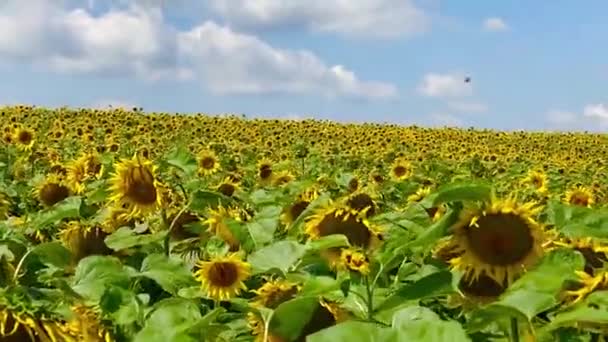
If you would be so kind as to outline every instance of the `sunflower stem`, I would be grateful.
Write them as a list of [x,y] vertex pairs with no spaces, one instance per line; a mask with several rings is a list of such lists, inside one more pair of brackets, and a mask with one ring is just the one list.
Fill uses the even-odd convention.
[[512,318],[510,319],[511,335],[511,340],[514,342],[519,342],[519,334],[518,323],[517,318]]
[[16,282],[20,271],[26,258],[33,250],[34,249],[31,249],[25,253],[20,260],[17,266],[13,275],[13,281]]
[[367,318],[370,322],[374,320],[373,315],[373,288],[374,287],[370,286],[369,276],[365,276],[365,283],[367,295]]

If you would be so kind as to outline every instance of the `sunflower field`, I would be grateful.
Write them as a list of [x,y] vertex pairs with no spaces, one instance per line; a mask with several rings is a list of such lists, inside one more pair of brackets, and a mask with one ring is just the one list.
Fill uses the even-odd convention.
[[250,119],[233,115],[145,113],[140,109],[48,109],[24,105],[0,108],[0,341],[258,341],[281,342],[304,341],[602,341],[608,333],[608,167],[608,136],[600,134],[511,132],[450,128],[436,129],[374,124],[344,124],[314,120],[299,121]]

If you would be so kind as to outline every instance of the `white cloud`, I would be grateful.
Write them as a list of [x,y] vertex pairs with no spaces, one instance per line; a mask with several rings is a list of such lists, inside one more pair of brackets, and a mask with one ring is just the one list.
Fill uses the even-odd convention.
[[421,83],[418,87],[418,91],[422,94],[429,97],[443,97],[450,98],[470,96],[473,92],[472,84],[465,82],[465,76],[460,74],[454,74],[456,73],[448,74],[430,73],[425,75]]
[[604,123],[608,124],[608,106],[604,104],[591,104],[584,107],[583,114],[586,117],[593,118],[599,120]]
[[229,93],[243,93],[247,94],[266,93],[320,93],[330,96],[351,96],[367,98],[387,98],[397,95],[397,89],[392,85],[379,82],[368,82],[359,80],[355,74],[341,65],[328,66],[313,53],[305,50],[287,50],[274,48],[254,36],[235,32],[231,29],[211,22],[207,22],[187,32],[180,34],[179,43],[187,62],[205,76],[207,87],[213,92],[222,94]]
[[[257,94],[266,93],[278,93],[321,94],[328,96],[349,96],[361,98],[391,98],[398,93],[394,85],[381,82],[360,80],[354,72],[341,65],[328,66],[311,51],[278,49],[252,35],[239,33],[210,21],[205,22],[188,31],[180,31],[167,23],[159,7],[137,4],[127,6],[116,0],[117,5],[100,14],[92,15],[86,7],[75,8],[70,6],[75,0],[52,1],[42,0],[30,0],[25,6],[22,0],[5,0],[0,7],[0,61],[26,63],[64,73],[98,74],[120,76],[135,76],[146,80],[175,79],[181,80],[196,79],[204,83],[211,91],[222,94],[245,93]],[[98,2],[92,1],[87,6],[96,6]]]
[[210,8],[224,18],[232,25],[236,27],[255,28],[276,28],[297,27],[319,32],[330,32],[349,36],[387,38],[393,38],[418,34],[428,30],[430,23],[429,18],[425,12],[414,4],[412,0],[358,0],[354,1],[342,0],[294,0],[290,1],[280,0],[209,0]]
[[485,30],[495,32],[505,31],[509,30],[509,27],[503,19],[498,17],[491,17],[484,20],[483,26]]
[[457,111],[455,112],[475,113],[479,113],[486,112],[488,108],[485,104],[476,102],[448,102],[448,107],[452,110]]
[[572,112],[559,110],[550,110],[547,114],[547,119],[549,123],[557,125],[566,125],[571,124],[576,122],[578,118],[577,114]]

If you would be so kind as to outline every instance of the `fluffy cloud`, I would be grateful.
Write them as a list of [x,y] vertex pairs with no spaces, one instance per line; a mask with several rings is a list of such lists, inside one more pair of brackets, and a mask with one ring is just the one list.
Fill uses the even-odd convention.
[[423,79],[418,87],[418,91],[422,94],[429,97],[441,97],[448,98],[463,97],[471,95],[473,93],[473,89],[471,83],[467,83],[464,81],[465,77],[464,75],[456,74],[448,74],[430,73],[425,75]]
[[547,122],[551,128],[554,128],[566,130],[577,130],[602,131],[608,128],[608,107],[604,104],[591,104],[585,106],[581,113],[559,110],[550,110],[546,115]]
[[502,19],[498,17],[492,17],[484,20],[483,26],[485,30],[494,32],[507,31],[509,28],[505,21]]
[[227,20],[232,26],[250,28],[274,28],[297,27],[319,32],[330,32],[349,36],[387,38],[392,38],[417,34],[426,31],[430,25],[428,16],[410,0],[359,0],[355,1],[335,0],[286,1],[282,0],[208,0],[211,9]]
[[608,107],[604,104],[591,104],[584,107],[583,114],[586,118],[587,117],[599,120],[604,123],[608,125]]
[[476,102],[450,102],[449,101],[448,106],[451,110],[458,112],[471,113],[479,113],[486,112],[488,108],[485,104]]
[[[32,0],[26,6],[21,0],[5,0],[0,7],[0,61],[26,63],[64,73],[93,73],[118,76],[135,76],[148,80],[171,79],[196,79],[201,81],[213,92],[225,94],[254,93],[295,93],[318,94],[329,96],[351,96],[361,98],[388,98],[397,95],[397,90],[393,85],[379,82],[360,80],[354,72],[341,65],[328,66],[311,51],[278,49],[251,35],[239,33],[210,21],[205,22],[187,31],[181,31],[168,24],[159,8],[147,5],[113,6],[100,14],[93,15],[87,8],[70,6],[73,0],[56,1]],[[91,1],[88,6],[95,7],[98,3]]]

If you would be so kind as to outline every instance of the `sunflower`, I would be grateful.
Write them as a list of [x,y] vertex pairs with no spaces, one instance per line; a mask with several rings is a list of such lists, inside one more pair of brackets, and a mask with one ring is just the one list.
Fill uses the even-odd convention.
[[605,262],[608,262],[608,244],[590,237],[583,238],[560,238],[551,239],[550,244],[547,249],[551,249],[554,247],[566,247],[571,248],[581,253],[585,259],[584,271],[593,276],[595,268],[596,269],[602,268]]
[[207,219],[202,222],[208,226],[208,232],[220,237],[225,243],[229,245],[231,251],[235,251],[239,249],[240,243],[238,239],[234,235],[227,224],[227,220],[232,220],[241,221],[241,212],[234,208],[227,208],[219,205],[216,209],[210,208],[207,212]]
[[217,191],[225,196],[230,197],[232,197],[240,188],[238,184],[238,182],[232,181],[234,180],[230,177],[226,177],[217,187]]
[[574,271],[578,277],[578,289],[574,290],[569,290],[565,292],[565,296],[566,301],[572,304],[576,304],[585,298],[591,293],[597,290],[604,290],[608,288],[608,272],[604,271],[595,276],[592,276],[585,272],[581,271]]
[[410,203],[416,203],[421,201],[428,196],[431,192],[431,187],[420,187],[416,192],[412,194],[407,197],[407,202]]
[[[105,209],[105,214],[103,220],[101,224],[102,229],[107,233],[112,233],[118,229],[125,226],[131,227],[135,227],[135,221],[131,218],[128,210],[122,207],[110,207]],[[127,207],[126,205],[123,207]]]
[[14,136],[14,140],[17,144],[18,148],[22,150],[31,150],[33,146],[34,142],[34,134],[33,130],[26,128],[20,128],[15,132]]
[[5,307],[0,307],[0,340],[10,342],[25,342],[29,341],[33,342],[42,341],[67,341],[74,342],[78,341],[73,334],[71,334],[64,324],[57,320],[39,317],[30,313],[21,312]]
[[252,291],[257,295],[252,304],[255,306],[261,306],[274,309],[284,302],[294,298],[301,289],[301,286],[296,283],[281,279],[266,279],[266,282],[258,289]]
[[358,249],[348,248],[341,251],[340,261],[343,268],[353,271],[358,272],[366,276],[369,272],[369,260],[364,251]]
[[272,165],[273,165],[272,161],[266,158],[264,158],[259,161],[258,161],[257,165],[258,175],[263,184],[271,180],[273,175]]
[[111,342],[115,341],[110,332],[102,323],[98,314],[91,308],[84,305],[76,305],[72,307],[72,318],[66,325],[71,334],[78,336],[79,341],[96,342]]
[[391,170],[390,171],[391,175],[395,180],[400,181],[407,179],[412,173],[412,167],[411,163],[404,158],[398,158],[394,160],[391,166]]
[[282,186],[286,184],[287,184],[295,179],[295,176],[289,171],[285,170],[280,172],[273,176],[273,180],[272,181],[274,186]]
[[69,251],[70,250],[76,263],[83,258],[92,255],[109,255],[112,251],[106,246],[104,239],[109,235],[100,228],[101,227],[80,224],[82,223],[78,221],[70,221],[59,233],[59,238]]
[[124,159],[116,165],[115,172],[111,179],[111,184],[110,191],[114,194],[110,197],[110,201],[119,206],[126,205],[131,216],[143,216],[155,212],[162,204],[159,188],[160,184],[157,180],[155,174],[156,168],[151,161],[139,159],[136,155],[131,159]]
[[84,192],[85,188],[84,182],[87,176],[86,173],[86,167],[85,163],[86,161],[80,158],[70,162],[66,167],[67,172],[66,175],[66,181],[72,190],[77,194],[81,194]]
[[308,217],[305,227],[305,231],[309,238],[314,240],[324,236],[336,234],[342,234],[346,236],[351,246],[366,248],[373,248],[383,239],[379,229],[371,224],[365,217],[364,212],[359,212],[343,204],[330,202],[316,209],[312,215]]
[[378,195],[361,189],[352,193],[344,198],[345,204],[351,209],[363,214],[367,218],[372,216],[376,213],[377,209],[377,203]]
[[469,208],[463,211],[459,221],[452,227],[453,234],[449,243],[452,251],[461,255],[450,260],[452,267],[464,272],[466,280],[470,282],[477,280],[483,273],[501,284],[511,284],[514,278],[538,261],[543,254],[544,229],[533,217],[539,213],[541,209],[535,202],[520,204],[511,198],[503,200],[499,200],[493,197],[489,203],[484,203],[481,208]]
[[240,294],[241,290],[247,290],[244,281],[251,275],[251,266],[246,262],[242,261],[241,257],[236,253],[231,253],[226,256],[216,257],[209,261],[198,261],[197,265],[199,269],[194,273],[195,278],[201,283],[202,289],[206,292],[207,296],[215,300],[227,300]]
[[[195,213],[188,211],[183,212],[177,212],[173,213],[168,216],[168,222],[173,225],[170,233],[172,238],[176,240],[181,240],[185,239],[198,237],[200,235],[195,233],[188,230],[188,225],[196,223],[201,222],[200,217]],[[179,213],[179,217],[177,216]]]
[[284,208],[282,213],[280,219],[286,228],[290,226],[308,207],[312,201],[314,201],[318,196],[318,191],[314,188],[310,188],[301,193],[292,203]]
[[580,185],[566,191],[564,200],[567,204],[578,206],[591,207],[595,202],[593,191],[589,188]]
[[199,152],[197,157],[199,174],[203,176],[212,174],[219,170],[220,167],[218,158],[214,151],[208,149],[204,149]]
[[450,307],[462,307],[466,310],[472,309],[482,305],[488,304],[498,299],[498,297],[504,293],[506,289],[506,286],[500,284],[490,277],[484,274],[483,274],[471,282],[461,279],[458,284],[458,293],[448,296],[448,302]]
[[48,174],[45,178],[37,187],[35,190],[35,194],[37,198],[42,205],[46,207],[50,207],[62,201],[71,195],[70,190],[65,184],[63,178],[55,174]]
[[548,191],[548,178],[546,174],[542,171],[531,170],[523,181],[524,182],[532,185],[539,194],[546,194]]

